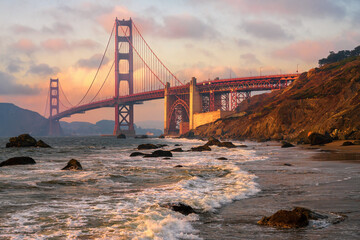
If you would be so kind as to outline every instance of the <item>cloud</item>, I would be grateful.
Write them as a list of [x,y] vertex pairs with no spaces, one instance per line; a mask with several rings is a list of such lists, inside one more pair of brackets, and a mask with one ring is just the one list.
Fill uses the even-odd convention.
[[[87,59],[82,59],[78,60],[77,64],[76,65],[82,68],[87,68],[89,69],[96,68],[98,67],[100,63],[102,58],[102,54],[96,54],[91,57]],[[103,61],[103,65],[105,65],[109,60],[106,56]]]
[[73,32],[73,27],[71,25],[64,23],[56,22],[50,27],[43,27],[41,31],[44,33],[56,34],[60,34],[62,35]]
[[160,27],[157,31],[161,36],[169,38],[192,38],[197,39],[214,37],[218,37],[219,33],[214,30],[213,26],[210,25],[193,16],[189,15],[178,15],[174,16],[168,16],[164,17],[164,25]]
[[346,5],[346,1],[336,0],[304,0],[300,1],[278,0],[267,1],[261,0],[224,0],[220,1],[216,0],[192,0],[192,4],[209,4],[209,2],[215,3],[218,10],[225,9],[230,9],[234,11],[258,16],[259,15],[267,15],[274,16],[272,15],[287,16],[303,16],[321,19],[325,17],[336,19],[345,17],[347,13]]
[[104,12],[97,17],[97,20],[101,25],[107,32],[111,32],[115,22],[115,18],[117,17],[121,17],[121,19],[128,19],[135,16],[135,14],[126,8],[122,6],[116,6],[110,11],[108,11]]
[[244,22],[241,27],[243,27],[246,32],[258,38],[261,38],[271,40],[278,40],[287,39],[291,38],[283,29],[281,26],[270,22],[258,20],[254,21]]
[[32,40],[24,38],[22,38],[16,42],[11,46],[14,50],[23,52],[27,53],[31,53],[35,51],[37,48],[35,44],[34,44]]
[[0,95],[35,95],[39,93],[40,89],[28,86],[29,85],[23,85],[15,83],[15,78],[11,75],[7,73],[3,72],[0,71]]
[[261,63],[254,54],[250,53],[248,53],[240,55],[240,58],[248,65],[261,65]]
[[12,29],[10,30],[17,34],[22,34],[35,33],[36,31],[35,29],[24,25],[17,24],[13,25],[10,29]]
[[6,69],[7,69],[8,72],[13,73],[17,73],[21,71],[22,70],[21,63],[22,62],[16,61],[12,61],[14,62],[10,62]]
[[51,38],[53,39],[48,39],[42,42],[41,45],[44,49],[51,51],[58,52],[58,51],[71,50],[79,48],[83,48],[92,49],[98,46],[98,44],[92,40],[88,39],[78,40],[70,42],[69,42],[63,38]]
[[49,65],[45,64],[37,64],[39,65],[34,65],[30,66],[30,67],[27,73],[36,75],[43,76],[55,75],[59,72],[59,68],[55,67],[50,67]]

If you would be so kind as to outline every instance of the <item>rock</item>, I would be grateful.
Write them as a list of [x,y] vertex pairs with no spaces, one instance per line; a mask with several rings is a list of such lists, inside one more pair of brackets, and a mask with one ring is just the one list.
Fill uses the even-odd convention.
[[175,168],[182,168],[184,166],[180,165],[176,165],[176,166],[173,167]]
[[184,215],[188,215],[192,213],[196,213],[194,209],[190,206],[182,203],[178,203],[174,204],[168,204],[164,206],[168,208],[169,208],[176,212],[178,212]]
[[286,163],[282,164],[285,166],[292,166],[292,164]]
[[360,141],[358,140],[357,140],[353,142],[355,146],[356,145],[360,145]]
[[237,147],[243,148],[247,148],[248,146],[243,144],[241,145],[240,145]]
[[121,133],[116,137],[119,139],[126,139],[126,135],[122,133]]
[[12,137],[9,139],[9,143],[6,144],[6,148],[13,147],[35,147],[37,143],[36,139],[35,139],[28,134],[23,134],[16,137]]
[[298,228],[307,226],[309,224],[309,220],[314,220],[328,218],[325,216],[323,216],[312,211],[308,209],[299,207],[295,207],[292,211],[282,210],[277,211],[276,213],[269,217],[263,217],[259,222],[258,220],[258,224],[262,225],[266,225],[274,227],[287,228]]
[[50,148],[52,147],[41,140],[39,140],[38,142],[37,140],[36,147],[45,148]]
[[355,145],[353,142],[347,141],[345,142],[343,142],[342,146],[348,146]]
[[149,137],[146,135],[137,135],[139,136],[135,136],[135,138],[141,139],[145,139]]
[[146,154],[144,153],[138,152],[134,152],[130,154],[130,157],[142,156]]
[[153,153],[149,154],[145,154],[144,157],[171,157],[173,156],[171,152],[169,151],[159,150],[154,151]]
[[159,144],[155,145],[159,147],[157,148],[162,148],[168,146],[167,144]]
[[281,148],[285,148],[294,147],[294,145],[288,142],[284,141],[283,140]]
[[236,147],[232,142],[222,142],[217,146],[222,147],[233,148],[237,148]]
[[328,143],[332,142],[332,138],[330,136],[324,135],[317,133],[311,133],[308,137],[309,140],[311,145],[319,145]]
[[79,162],[75,159],[71,159],[64,168],[61,169],[64,170],[82,170],[82,166],[81,166],[80,162]]
[[35,160],[30,157],[14,157],[0,163],[0,167],[14,165],[23,165],[32,164],[36,164]]
[[217,139],[213,137],[211,137],[207,140],[209,141],[204,145],[210,146],[214,145],[218,146],[221,142]]
[[158,149],[159,147],[159,146],[152,144],[140,144],[137,148],[138,150],[151,149]]
[[228,160],[228,159],[224,157],[221,157],[217,158],[217,160]]
[[158,137],[158,138],[162,139],[165,138],[164,134],[163,134]]
[[191,130],[187,132],[181,135],[180,134],[180,138],[183,138],[192,139],[196,138],[194,132]]
[[200,152],[205,151],[211,151],[211,148],[208,146],[206,145],[202,145],[204,146],[200,146],[191,148],[191,151],[196,151]]
[[180,144],[176,144],[173,146],[183,146]]
[[181,148],[176,148],[169,151],[173,152],[183,152],[183,149]]
[[166,157],[162,159],[167,160],[172,159],[169,157]]

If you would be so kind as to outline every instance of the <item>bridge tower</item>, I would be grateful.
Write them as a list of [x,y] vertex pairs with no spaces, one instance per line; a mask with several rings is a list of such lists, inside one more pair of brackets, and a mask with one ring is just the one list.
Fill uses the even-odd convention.
[[50,77],[50,96],[49,98],[50,102],[49,104],[50,108],[49,127],[49,135],[53,136],[58,135],[62,134],[61,133],[60,125],[58,120],[54,120],[53,121],[52,116],[58,114],[59,112],[59,79],[51,79]]
[[[123,133],[127,135],[135,135],[134,126],[134,104],[125,105],[120,103],[119,99],[119,95],[120,85],[121,81],[127,82],[129,95],[133,94],[133,43],[132,45],[133,38],[132,23],[132,19],[128,20],[118,20],[116,17],[115,24],[115,99],[118,101],[115,105],[115,125],[113,134],[116,135]],[[126,52],[120,52],[119,44],[120,44],[125,46],[121,48]],[[124,35],[122,29],[120,32],[119,29],[120,28],[126,29]],[[123,64],[120,72],[120,63]]]

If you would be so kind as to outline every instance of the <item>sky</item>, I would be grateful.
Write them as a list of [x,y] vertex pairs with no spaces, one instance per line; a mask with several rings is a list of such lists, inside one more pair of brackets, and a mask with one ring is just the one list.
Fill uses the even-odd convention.
[[[318,60],[328,55],[330,51],[351,50],[360,44],[360,0],[354,0],[171,0],[124,0],[0,0],[0,102],[10,102],[20,107],[35,111],[42,115],[49,115],[46,105],[50,78],[59,78],[62,89],[71,104],[76,105],[85,93],[92,81],[109,37],[115,18],[124,19],[132,18],[148,43],[160,59],[181,81],[187,82],[194,76],[200,81],[208,79],[251,76],[271,74],[303,72],[318,66]],[[163,100],[156,100],[135,106],[135,122],[150,120],[155,121],[163,121]],[[62,119],[66,121],[83,121],[94,122],[105,119],[114,120],[114,108],[104,108]],[[99,97],[105,99],[114,95],[114,79],[113,74],[106,83]],[[113,60],[113,48],[110,47],[98,78],[105,76]],[[90,100],[103,81],[95,82],[89,95]]]

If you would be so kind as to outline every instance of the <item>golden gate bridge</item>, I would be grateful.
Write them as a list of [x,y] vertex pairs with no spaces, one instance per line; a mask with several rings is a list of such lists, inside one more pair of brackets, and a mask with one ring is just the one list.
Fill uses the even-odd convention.
[[[285,74],[225,79],[219,79],[197,83],[195,77],[187,85],[180,81],[165,65],[158,57],[145,40],[132,19],[126,20],[120,20],[116,18],[105,50],[91,84],[80,101],[76,104],[71,103],[65,93],[58,79],[50,79],[50,87],[45,109],[49,109],[50,135],[58,135],[60,131],[59,119],[94,109],[109,107],[115,107],[115,118],[114,135],[122,133],[134,136],[134,105],[143,103],[145,101],[164,98],[164,134],[177,134],[185,132],[195,127],[194,114],[218,111],[234,111],[240,102],[251,97],[251,91],[261,91],[285,88],[300,75],[296,74]],[[112,39],[114,40],[115,56],[98,89],[93,88],[106,59]],[[101,93],[106,91],[105,85],[109,82],[109,78],[114,71],[114,85],[115,91],[113,96],[99,100]],[[95,91],[93,95],[89,95],[91,91]]]

